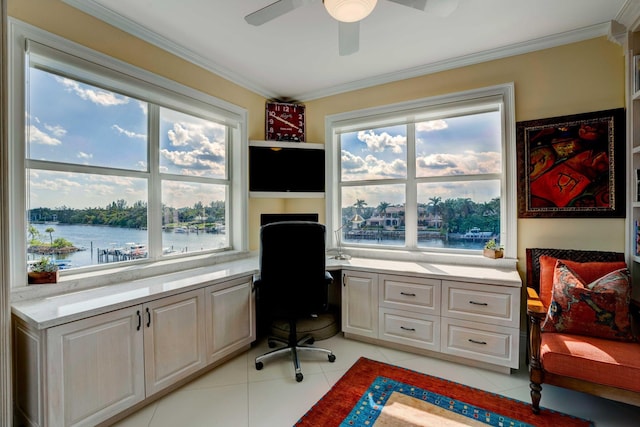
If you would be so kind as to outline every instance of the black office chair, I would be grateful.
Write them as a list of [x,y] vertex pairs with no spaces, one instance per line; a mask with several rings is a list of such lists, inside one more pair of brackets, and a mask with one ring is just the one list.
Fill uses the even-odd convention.
[[316,315],[328,310],[328,286],[334,280],[326,270],[326,254],[325,247],[326,231],[325,226],[317,222],[297,221],[286,221],[273,223],[262,226],[260,234],[260,273],[254,277],[254,287],[263,319],[270,322],[279,319],[286,319],[289,324],[288,340],[273,336],[269,338],[269,347],[275,347],[275,341],[285,342],[286,346],[256,357],[255,364],[257,371],[262,369],[264,360],[283,354],[291,354],[294,364],[296,381],[300,382],[303,378],[297,353],[314,351],[326,354],[330,362],[334,362],[337,357],[329,350],[310,346],[314,340],[309,334],[297,340],[296,320]]

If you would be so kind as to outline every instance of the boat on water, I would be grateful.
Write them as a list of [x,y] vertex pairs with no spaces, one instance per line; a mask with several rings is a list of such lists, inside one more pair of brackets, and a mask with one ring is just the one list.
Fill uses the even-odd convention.
[[125,244],[125,248],[124,253],[130,256],[132,259],[145,258],[147,257],[148,253],[146,246],[147,245],[131,242]]
[[61,270],[69,269],[72,268],[72,263],[70,260],[62,259],[56,259],[58,260],[54,260],[54,262],[58,267]]
[[188,233],[189,231],[187,227],[175,227],[174,229],[174,233]]
[[481,231],[481,229],[477,227],[473,227],[467,231],[462,237],[465,239],[487,239],[491,237],[492,237],[493,233],[490,231]]

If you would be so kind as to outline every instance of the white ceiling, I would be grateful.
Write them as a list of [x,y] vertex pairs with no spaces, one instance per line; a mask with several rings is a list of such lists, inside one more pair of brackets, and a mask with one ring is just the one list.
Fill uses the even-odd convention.
[[303,101],[350,90],[515,54],[605,35],[612,20],[623,22],[640,9],[640,0],[458,0],[458,6],[450,15],[444,17],[399,5],[386,0],[379,0],[375,10],[360,24],[360,51],[350,56],[338,56],[338,24],[325,11],[321,0],[300,0],[306,3],[296,10],[258,27],[246,24],[244,16],[271,3],[276,0],[63,0],[67,3],[223,76],[268,98]]

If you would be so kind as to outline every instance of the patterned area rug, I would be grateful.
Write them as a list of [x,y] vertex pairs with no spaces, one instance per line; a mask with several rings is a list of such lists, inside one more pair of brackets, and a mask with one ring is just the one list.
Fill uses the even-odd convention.
[[493,426],[504,427],[545,426],[551,427],[594,426],[590,421],[542,408],[540,415],[533,415],[530,404],[428,375],[364,358],[360,358],[320,401],[315,404],[295,425],[302,427],[359,426],[368,427],[414,426]]

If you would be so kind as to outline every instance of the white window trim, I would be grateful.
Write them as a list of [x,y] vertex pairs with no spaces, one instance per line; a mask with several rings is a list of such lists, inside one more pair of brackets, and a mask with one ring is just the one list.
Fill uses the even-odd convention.
[[[343,250],[353,256],[408,260],[482,265],[491,264],[515,264],[517,253],[517,211],[516,132],[514,82],[500,85],[387,105],[331,115],[325,118],[326,163],[327,167],[326,184],[326,225],[329,230],[336,230],[340,225],[339,182],[340,184],[339,167],[340,156],[338,134],[360,128],[370,122],[373,126],[378,127],[393,123],[398,124],[398,117],[416,114],[416,119],[428,118],[431,111],[436,114],[454,105],[457,111],[467,103],[475,104],[483,99],[494,99],[501,103],[503,138],[501,142],[505,160],[502,165],[504,177],[501,190],[501,230],[500,241],[505,243],[505,260],[489,260],[477,254],[469,254],[462,251],[451,253],[431,251],[427,248],[394,248],[390,247],[368,248],[351,247],[343,242]],[[335,235],[332,231],[328,236],[329,247],[337,247]],[[413,200],[407,200],[407,213],[411,208],[408,204]]]
[[12,183],[9,192],[11,228],[9,238],[9,246],[12,250],[9,276],[13,291],[26,289],[26,251],[25,232],[27,225],[26,214],[25,161],[25,96],[24,89],[25,73],[29,65],[25,53],[28,42],[33,49],[56,49],[64,55],[74,56],[137,80],[140,85],[137,89],[151,95],[157,103],[166,97],[174,102],[181,99],[191,112],[203,107],[211,115],[219,116],[225,124],[231,124],[228,163],[231,195],[227,202],[229,206],[228,215],[235,220],[228,229],[229,245],[234,249],[223,253],[195,254],[184,257],[177,256],[153,262],[112,266],[97,266],[86,272],[64,271],[65,279],[56,286],[56,292],[88,286],[95,286],[140,278],[184,269],[201,267],[246,254],[248,250],[248,176],[247,172],[248,146],[247,128],[248,112],[243,108],[88,48],[13,18],[9,18],[8,22],[9,104],[8,114],[9,154],[10,164],[8,174]]

